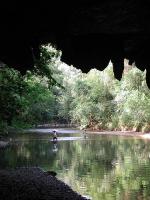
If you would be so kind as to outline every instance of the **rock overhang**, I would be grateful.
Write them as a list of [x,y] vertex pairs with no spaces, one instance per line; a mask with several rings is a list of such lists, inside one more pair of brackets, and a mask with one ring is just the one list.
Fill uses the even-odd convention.
[[147,85],[150,87],[149,73],[150,75],[149,58],[150,35],[149,14],[150,3],[147,1],[144,2],[132,0],[128,1],[122,0],[116,0],[112,1],[108,0],[104,1],[90,0],[73,1],[69,3],[69,2],[65,0],[60,2],[54,2],[50,4],[43,2],[28,3],[24,1],[21,3],[18,2],[14,3],[7,2],[2,5],[0,16],[1,27],[0,42],[0,60],[24,73],[29,69],[33,68],[34,64],[34,57],[39,57],[39,46],[42,44],[51,43],[56,45],[58,49],[62,50],[62,60],[68,64],[71,64],[80,69],[84,72],[88,72],[91,68],[95,68],[102,70],[107,66],[110,60],[113,62],[115,77],[120,80],[122,76],[123,68],[123,62],[124,58],[128,58],[130,63],[134,62],[137,67],[143,71],[146,69],[146,77]]

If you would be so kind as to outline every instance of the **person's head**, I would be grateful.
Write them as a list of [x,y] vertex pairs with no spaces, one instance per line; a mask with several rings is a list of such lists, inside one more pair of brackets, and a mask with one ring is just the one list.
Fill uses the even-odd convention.
[[57,133],[56,130],[55,131],[54,129],[53,134],[57,135],[55,134]]

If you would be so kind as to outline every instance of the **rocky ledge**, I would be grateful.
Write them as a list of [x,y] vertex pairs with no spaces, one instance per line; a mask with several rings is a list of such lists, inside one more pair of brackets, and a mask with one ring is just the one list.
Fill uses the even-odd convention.
[[36,168],[32,167],[33,168],[20,168],[13,170],[0,170],[0,196],[2,200],[55,200],[86,200],[88,199],[75,192],[67,185],[55,177],[48,173],[44,173],[40,168]]

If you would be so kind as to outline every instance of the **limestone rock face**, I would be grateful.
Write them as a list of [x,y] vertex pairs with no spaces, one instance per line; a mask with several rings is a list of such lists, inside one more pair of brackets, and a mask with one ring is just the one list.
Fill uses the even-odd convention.
[[123,59],[126,58],[130,60],[130,63],[134,62],[139,69],[143,70],[147,69],[147,83],[150,88],[149,73],[150,75],[149,60],[150,32],[150,2],[147,0],[143,1],[137,0],[86,0],[78,0],[70,1],[65,0],[61,1],[57,1],[49,2],[49,4],[45,1],[36,2],[32,1],[16,1],[9,2],[5,1],[1,6],[0,19],[1,28],[0,35],[0,60],[18,69],[23,73],[28,69],[32,68],[34,64],[33,57],[39,57],[39,44],[52,43],[56,45],[58,49],[62,50],[62,60],[68,64],[72,64],[76,67],[80,68],[83,72],[87,72],[94,67],[100,70],[103,70],[111,59],[114,66],[114,73],[116,78],[120,80],[122,75],[123,67]]

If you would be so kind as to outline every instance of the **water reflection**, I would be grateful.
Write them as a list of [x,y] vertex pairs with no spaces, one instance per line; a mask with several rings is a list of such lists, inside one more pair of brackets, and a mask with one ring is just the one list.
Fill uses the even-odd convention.
[[52,150],[53,152],[57,152],[58,151],[57,142],[58,141],[52,141],[53,146]]
[[[88,135],[88,139],[80,138],[80,134],[69,135],[64,133],[60,135],[61,139],[54,143],[50,141],[50,136],[45,134],[31,134],[19,135],[15,140],[15,144],[5,150],[0,151],[0,168],[12,168],[20,166],[38,166],[48,171],[56,171],[60,179],[64,180],[67,184],[71,185],[73,189],[86,196],[90,196],[95,200],[103,199],[104,200],[141,199],[149,199],[150,195],[150,146],[148,141],[144,141],[139,139],[107,136]],[[74,138],[73,140],[63,139],[69,137]],[[78,137],[76,141],[74,137]]]

